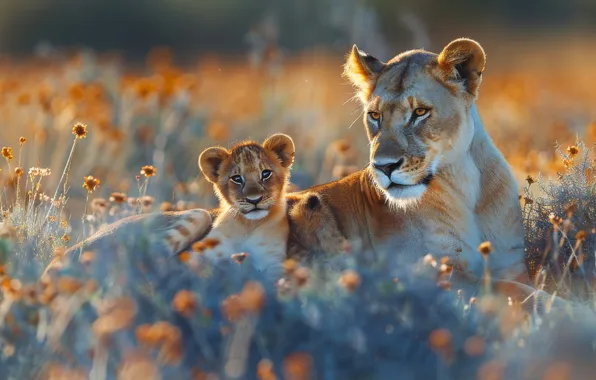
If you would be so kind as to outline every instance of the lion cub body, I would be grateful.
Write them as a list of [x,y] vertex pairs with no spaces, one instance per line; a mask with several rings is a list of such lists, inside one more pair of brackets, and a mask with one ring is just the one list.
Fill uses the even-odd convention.
[[203,241],[212,243],[205,244],[200,257],[214,263],[231,259],[233,254],[248,254],[248,260],[259,271],[270,277],[281,277],[283,259],[285,259],[289,227],[287,218],[285,197],[294,156],[294,145],[290,137],[282,134],[276,134],[267,139],[262,145],[252,142],[244,142],[235,146],[230,150],[216,147],[205,150],[199,158],[199,165],[202,172],[212,184],[221,203],[211,231]]

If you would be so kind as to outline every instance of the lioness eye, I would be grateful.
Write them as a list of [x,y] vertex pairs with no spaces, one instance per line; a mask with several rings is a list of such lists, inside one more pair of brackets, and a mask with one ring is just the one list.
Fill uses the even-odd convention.
[[261,176],[263,180],[265,180],[271,177],[272,173],[272,171],[270,170],[263,170],[262,172],[262,176]]
[[368,115],[374,120],[379,120],[381,116],[382,115],[378,112],[376,112],[372,111],[374,112],[369,112]]
[[417,108],[414,110],[414,114],[418,117],[423,116],[428,113],[429,109],[425,108]]
[[233,175],[235,176],[230,177],[230,180],[235,183],[238,184],[242,184],[243,180],[242,176],[238,175]]

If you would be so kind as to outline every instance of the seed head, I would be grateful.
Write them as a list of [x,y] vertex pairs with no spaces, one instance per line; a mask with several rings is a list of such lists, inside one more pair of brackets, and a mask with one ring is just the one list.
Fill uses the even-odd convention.
[[436,351],[443,351],[450,348],[452,343],[452,334],[446,329],[436,329],[430,334],[429,338],[429,342],[432,349]]
[[82,186],[84,188],[86,188],[89,193],[92,193],[100,184],[100,180],[92,176],[87,176],[85,177],[84,178],[84,182]]
[[25,137],[20,137],[19,140],[20,146],[23,146],[27,140]]
[[348,291],[351,292],[358,288],[361,282],[360,277],[355,271],[351,270],[348,270],[343,273],[338,281],[338,283]]
[[122,203],[126,202],[127,198],[126,194],[118,192],[113,192],[110,196],[109,200],[114,203]]
[[247,253],[235,253],[237,254],[232,254],[231,257],[236,263],[240,264],[245,260],[248,255]]
[[312,364],[312,358],[309,354],[300,352],[294,352],[285,358],[283,364],[284,378],[294,380],[303,380],[311,378]]
[[20,177],[21,176],[24,174],[24,170],[20,167],[16,167],[18,168],[15,168],[15,175]]
[[138,343],[149,346],[154,346],[160,343],[162,337],[158,330],[152,327],[154,325],[147,324],[143,324],[138,326],[135,330],[135,336]]
[[87,136],[87,126],[84,124],[80,123],[76,123],[73,128],[72,132],[75,136],[76,139],[80,139],[88,137]]
[[248,281],[244,286],[239,296],[240,301],[242,305],[243,309],[252,312],[257,312],[262,309],[265,302],[265,291],[261,284],[255,281]]
[[240,319],[240,317],[244,314],[244,310],[240,298],[236,295],[229,295],[222,303],[221,308],[222,312],[226,319],[230,321],[230,322],[234,322]]
[[155,363],[152,357],[141,351],[134,351],[125,354],[118,368],[118,380],[132,380],[141,378],[147,380],[157,380],[161,378],[158,366]]
[[298,265],[296,261],[292,259],[286,259],[283,264],[284,272],[289,275],[290,275],[297,269]]
[[34,176],[39,176],[43,177],[51,175],[51,169],[47,168],[45,168],[33,167],[29,169],[29,176],[36,177]]
[[193,251],[200,253],[207,249],[211,249],[216,247],[216,246],[220,244],[220,240],[213,238],[207,238],[200,241],[194,243],[191,247]]
[[577,208],[577,204],[574,202],[573,202],[566,205],[565,206],[563,210],[568,217],[570,217],[576,212]]
[[99,310],[99,316],[92,325],[92,330],[99,339],[104,339],[116,332],[127,328],[131,325],[137,312],[136,304],[131,298],[124,296],[106,303]]
[[2,156],[9,162],[14,158],[12,148],[10,147],[2,147],[1,152]]
[[478,246],[478,251],[484,256],[486,256],[492,252],[492,246],[490,242],[489,241],[485,241]]
[[576,156],[579,152],[579,148],[577,146],[573,145],[567,148],[567,153],[572,157]]
[[184,251],[179,254],[178,255],[178,260],[181,262],[185,262],[183,263],[190,261],[191,257],[192,254],[188,251]]
[[473,336],[465,340],[464,346],[464,350],[467,355],[472,356],[479,356],[484,353],[485,345],[485,340],[478,336]]
[[182,290],[175,294],[172,304],[172,308],[177,312],[186,317],[190,317],[197,308],[198,304],[196,297],[192,291],[186,290]]
[[563,222],[561,221],[563,221],[561,217],[557,216],[553,213],[551,212],[548,217],[551,224],[556,227],[557,226]]
[[144,196],[138,199],[141,205],[142,213],[146,213],[151,211],[155,202],[154,198],[150,196]]
[[176,211],[176,209],[175,207],[172,203],[165,201],[161,203],[159,207],[159,210],[163,212],[172,211]]
[[292,272],[294,276],[293,276],[295,280],[297,285],[300,287],[304,286],[308,282],[310,275],[310,274],[307,268],[301,267]]
[[108,204],[106,200],[102,198],[96,198],[92,200],[91,204],[91,208],[95,213],[99,214],[103,214],[107,212]]
[[91,251],[85,251],[83,252],[82,252],[79,258],[79,260],[82,264],[87,265],[91,264],[94,261],[95,257],[95,253]]
[[146,177],[151,177],[156,175],[157,170],[154,166],[148,165],[144,165],[146,166],[143,166],[140,172],[140,174],[145,176]]
[[260,360],[257,366],[257,376],[259,380],[276,380],[277,378],[275,374],[272,361],[268,359],[264,359]]
[[583,230],[579,230],[581,231],[577,232],[576,237],[577,240],[582,241],[586,239],[587,235],[585,231]]
[[534,178],[530,175],[529,174],[526,178],[527,183],[531,186],[532,184],[536,182]]

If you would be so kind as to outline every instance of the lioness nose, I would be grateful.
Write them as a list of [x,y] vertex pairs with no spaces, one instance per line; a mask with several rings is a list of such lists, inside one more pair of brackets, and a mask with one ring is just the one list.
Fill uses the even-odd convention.
[[381,165],[377,164],[372,165],[377,169],[383,172],[387,177],[391,177],[391,175],[393,171],[398,169],[402,166],[404,162],[404,158],[400,158],[397,162],[393,162]]
[[252,204],[256,206],[262,199],[264,197],[260,196],[257,197],[253,196],[247,196],[246,199],[247,202]]

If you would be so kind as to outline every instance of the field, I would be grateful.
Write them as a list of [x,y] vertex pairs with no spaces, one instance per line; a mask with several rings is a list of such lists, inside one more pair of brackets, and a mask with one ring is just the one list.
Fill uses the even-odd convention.
[[105,224],[134,213],[214,207],[217,199],[197,168],[198,154],[209,145],[229,145],[248,138],[260,141],[275,131],[291,134],[297,149],[291,183],[301,189],[338,178],[366,166],[369,151],[357,102],[351,99],[354,90],[340,77],[343,57],[319,51],[283,56],[271,52],[253,66],[244,57],[202,56],[193,64],[179,64],[166,48],[155,48],[144,63],[127,62],[122,56],[84,51],[65,52],[52,57],[6,58],[0,62],[0,145],[2,149],[0,237],[0,349],[0,379],[159,378],[359,379],[392,378],[485,379],[584,379],[596,370],[593,360],[596,325],[592,319],[596,205],[592,146],[596,140],[596,73],[584,48],[552,43],[548,48],[531,45],[502,47],[491,51],[477,106],[491,137],[515,170],[524,213],[529,264],[546,289],[573,301],[570,307],[544,305],[523,307],[490,294],[466,295],[435,283],[437,259],[428,258],[415,268],[404,268],[396,279],[381,266],[358,267],[357,252],[344,260],[353,270],[321,283],[310,283],[308,269],[294,270],[292,287],[282,294],[259,283],[258,275],[245,271],[196,276],[179,260],[164,260],[160,247],[153,244],[149,230],[134,236],[120,236],[121,249],[114,252],[85,252],[78,261],[62,268],[52,282],[38,279],[52,258]]

